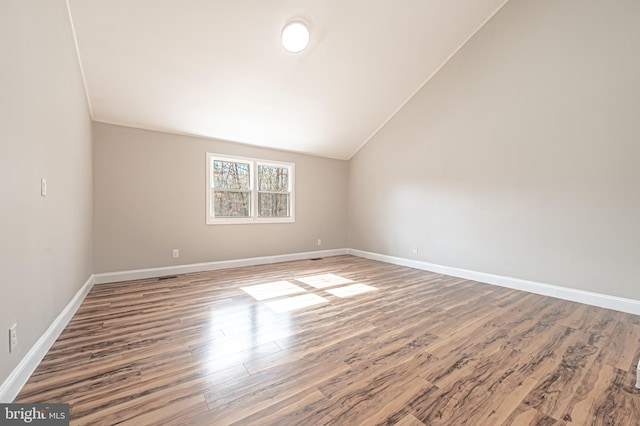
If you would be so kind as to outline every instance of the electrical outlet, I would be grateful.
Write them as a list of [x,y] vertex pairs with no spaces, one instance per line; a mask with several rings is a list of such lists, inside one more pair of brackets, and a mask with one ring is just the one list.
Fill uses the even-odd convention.
[[318,238],[320,239],[317,239],[317,246],[321,246],[322,244],[322,239]]
[[180,253],[179,249],[173,249],[172,253],[172,257],[174,258],[178,258],[180,257]]
[[46,197],[47,195],[47,179],[45,178],[41,178],[41,196]]
[[412,253],[414,254],[418,254],[418,245],[413,245],[412,248]]
[[9,352],[12,352],[16,350],[18,346],[17,326],[17,322],[10,327],[9,332]]

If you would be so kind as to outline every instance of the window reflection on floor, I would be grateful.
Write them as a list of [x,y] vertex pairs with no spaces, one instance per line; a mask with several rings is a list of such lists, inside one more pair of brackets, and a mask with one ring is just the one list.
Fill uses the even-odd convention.
[[352,296],[371,291],[377,290],[377,288],[363,284],[354,284],[348,286],[335,288],[326,290],[328,292],[338,297],[343,298]]
[[291,318],[287,315],[278,314],[261,304],[243,302],[234,298],[225,303],[216,303],[210,306],[206,325],[209,330],[206,338],[194,343],[190,348],[191,353],[198,361],[201,369],[208,374],[224,370],[232,366],[260,358],[283,350],[276,342],[288,343],[291,333]]
[[209,332],[205,340],[192,349],[192,354],[203,360],[201,365],[209,372],[219,371],[239,362],[245,362],[278,352],[287,346],[287,341],[291,335],[292,317],[286,313],[327,303],[331,297],[346,298],[373,291],[378,289],[334,274],[323,274],[314,276],[302,277],[292,281],[298,281],[299,285],[283,280],[242,287],[242,291],[261,303],[257,304],[246,299],[225,299],[210,307]]
[[287,312],[319,304],[328,302],[328,300],[322,297],[312,293],[267,302],[264,304],[277,313]]

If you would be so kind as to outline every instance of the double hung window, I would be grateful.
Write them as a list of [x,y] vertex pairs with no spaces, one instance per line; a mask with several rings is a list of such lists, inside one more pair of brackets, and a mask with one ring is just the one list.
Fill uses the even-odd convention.
[[232,157],[207,153],[207,224],[294,222],[294,164],[246,158]]

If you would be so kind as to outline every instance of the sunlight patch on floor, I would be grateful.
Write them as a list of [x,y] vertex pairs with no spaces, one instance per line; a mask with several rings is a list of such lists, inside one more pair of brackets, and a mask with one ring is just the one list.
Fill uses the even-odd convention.
[[274,301],[266,302],[264,304],[275,312],[280,313],[287,312],[306,307],[328,302],[328,300],[312,293],[291,297]]
[[259,301],[267,299],[270,299],[287,295],[306,292],[307,291],[298,286],[287,281],[279,281],[245,287],[241,287],[242,290]]
[[[276,313],[283,313],[323,303],[328,303],[327,299],[318,295],[309,292],[305,289],[288,281],[279,281],[244,287],[240,287],[243,291],[259,301],[265,301],[264,304],[270,309]],[[342,277],[338,275],[328,273],[319,275],[297,278],[297,280],[316,289],[320,289],[340,298],[344,298],[376,290],[377,288],[363,284],[353,284],[353,280]],[[301,293],[307,293],[291,297],[282,297],[284,296],[295,295]],[[341,287],[336,287],[345,284],[351,284]]]
[[341,277],[337,275],[331,274],[321,274],[323,275],[309,276],[310,277],[297,278],[297,280],[302,282],[317,289],[321,289],[323,288],[330,287],[342,284],[352,283],[353,281],[349,279]]
[[371,291],[377,290],[377,288],[363,284],[354,284],[348,286],[335,288],[326,290],[329,293],[340,298],[343,298],[352,296]]

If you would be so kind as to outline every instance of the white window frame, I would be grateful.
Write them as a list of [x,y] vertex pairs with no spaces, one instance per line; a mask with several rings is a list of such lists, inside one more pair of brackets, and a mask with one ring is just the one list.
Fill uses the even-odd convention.
[[[295,223],[295,164],[291,163],[257,159],[253,158],[233,156],[206,152],[206,225],[225,224],[244,224],[267,223]],[[213,163],[216,159],[224,161],[246,163],[250,165],[250,217],[215,217],[213,205]],[[258,217],[258,165],[281,167],[289,168],[289,217]]]

